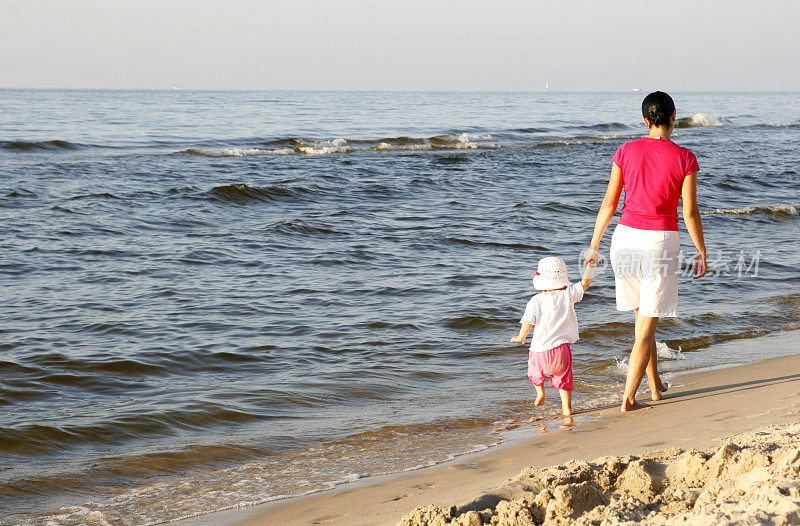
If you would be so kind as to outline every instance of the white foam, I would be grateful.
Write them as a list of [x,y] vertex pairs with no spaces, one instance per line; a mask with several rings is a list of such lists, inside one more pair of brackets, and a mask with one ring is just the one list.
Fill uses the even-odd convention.
[[426,142],[427,143],[420,144],[404,145],[400,147],[401,149],[420,150],[428,150],[432,148],[432,146],[430,143]]
[[221,148],[219,149],[194,149],[193,152],[210,157],[239,157],[261,155],[272,153],[272,150],[253,148]]
[[627,374],[628,364],[628,357],[620,359],[614,356],[615,364],[609,367],[610,371],[613,373],[625,375]]
[[657,342],[656,345],[657,354],[658,358],[676,360],[685,360],[687,356],[683,355],[681,347],[676,350],[669,347],[666,342]]
[[781,204],[773,206],[765,207],[765,210],[770,212],[787,214],[788,215],[800,215],[800,211],[795,207],[790,205]]
[[719,214],[742,215],[746,215],[754,213],[756,211],[756,207],[742,207],[744,208],[722,209],[715,209],[710,211],[702,212],[703,215],[715,215]]
[[735,215],[749,215],[759,211],[763,211],[769,213],[781,214],[795,216],[800,215],[800,210],[792,205],[780,204],[776,205],[763,207],[748,207],[725,209],[716,209],[701,213],[704,215],[716,215],[720,214]]
[[382,142],[377,145],[371,147],[368,149],[380,151],[399,150],[430,150],[432,147],[431,143],[427,142],[416,144],[406,144],[394,145],[384,142]]
[[474,137],[467,133],[463,133],[455,137],[455,140],[452,146],[457,149],[471,149],[478,148],[478,144],[474,141],[478,137]]
[[341,138],[329,141],[322,141],[310,146],[301,146],[297,148],[298,153],[309,155],[316,155],[336,153],[345,153],[350,151],[353,149],[348,146],[346,140]]
[[[674,349],[670,348],[664,341],[656,342],[656,349],[658,358],[669,360],[686,360],[687,358],[682,352],[682,348]],[[613,374],[626,375],[630,358],[627,356],[621,359],[614,357],[615,363],[607,369]]]
[[293,148],[283,147],[285,148],[272,149],[250,148],[230,148],[208,149],[193,149],[187,150],[191,153],[211,157],[241,157],[273,154],[284,155],[294,153]]
[[714,116],[704,113],[697,113],[689,118],[683,122],[687,122],[690,126],[697,127],[722,126],[723,122],[722,118]]

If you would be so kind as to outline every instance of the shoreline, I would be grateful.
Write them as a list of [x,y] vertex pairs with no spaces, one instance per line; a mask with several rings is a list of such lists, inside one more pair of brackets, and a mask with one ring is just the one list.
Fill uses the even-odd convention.
[[[546,433],[526,427],[505,432],[503,444],[479,452],[463,455],[445,463],[415,471],[370,477],[329,490],[248,507],[225,510],[178,521],[182,526],[234,525],[255,526],[280,523],[287,526],[311,524],[352,525],[394,525],[405,515],[420,506],[434,505],[446,508],[452,504],[462,504],[514,477],[525,467],[546,467],[574,460],[589,461],[605,455],[639,455],[670,448],[701,449],[719,445],[719,438],[762,429],[767,426],[800,421],[800,331],[784,331],[752,339],[764,350],[791,348],[796,354],[763,360],[752,364],[741,364],[675,373],[673,384],[661,402],[652,402],[650,407],[625,414],[619,413],[617,406],[605,406],[577,412],[574,427],[553,432],[557,425],[552,419],[543,425]],[[743,342],[738,340],[711,346],[717,351]],[[642,388],[638,399],[645,400],[647,390]]]

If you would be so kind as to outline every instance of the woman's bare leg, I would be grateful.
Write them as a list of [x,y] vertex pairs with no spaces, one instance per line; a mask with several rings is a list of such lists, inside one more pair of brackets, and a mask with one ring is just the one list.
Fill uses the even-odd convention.
[[[662,393],[665,389],[664,385],[660,378],[658,371],[657,358],[657,351],[655,338],[654,336],[651,342],[649,359],[646,370],[646,374],[648,379],[648,383],[651,393],[651,399],[654,401],[658,401],[663,398]],[[638,325],[639,321],[638,309],[635,309],[634,312],[636,324]]]
[[[635,312],[635,341],[630,356],[623,399],[620,410],[623,412],[635,409],[640,406],[635,399],[636,392],[655,351],[655,332],[659,318],[638,315],[638,308]],[[654,366],[656,365],[654,357]]]

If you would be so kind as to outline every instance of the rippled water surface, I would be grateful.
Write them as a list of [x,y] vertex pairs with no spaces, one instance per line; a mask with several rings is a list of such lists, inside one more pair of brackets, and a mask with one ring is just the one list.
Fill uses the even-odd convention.
[[[530,280],[538,258],[554,254],[569,260],[575,280],[577,252],[588,242],[616,147],[644,133],[639,116],[641,93],[432,93],[65,91],[0,90],[0,211],[5,227],[0,243],[0,279],[4,303],[0,337],[0,519],[9,524],[153,523],[325,489],[364,476],[412,469],[496,444],[503,429],[556,414],[556,396],[544,410],[533,408],[524,347],[508,343],[532,290]],[[681,281],[680,318],[662,321],[658,336],[665,371],[719,364],[720,357],[707,351],[712,343],[800,327],[800,220],[799,93],[675,93],[680,122],[673,139],[696,152],[701,167],[699,196],[711,261],[709,278]],[[577,409],[615,402],[624,379],[624,357],[632,341],[632,314],[614,311],[612,276],[602,272],[577,308],[582,338],[574,347]],[[749,349],[725,358],[738,363],[766,358]],[[692,244],[682,227],[682,246],[689,252]]]

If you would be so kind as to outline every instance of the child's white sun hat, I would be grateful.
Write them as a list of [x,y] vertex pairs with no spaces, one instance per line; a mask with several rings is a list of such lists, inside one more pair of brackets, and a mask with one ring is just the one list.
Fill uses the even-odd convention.
[[566,263],[562,259],[555,257],[547,257],[540,260],[538,264],[536,273],[533,279],[533,284],[536,289],[541,290],[549,290],[562,288],[571,284],[568,277],[568,272]]

